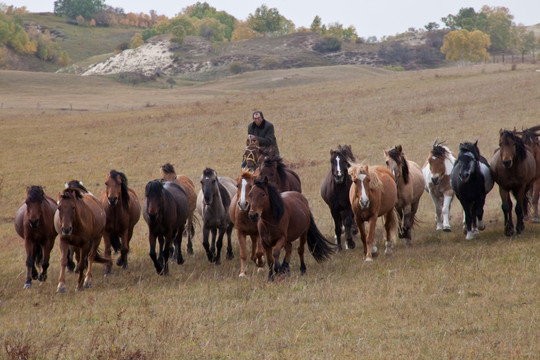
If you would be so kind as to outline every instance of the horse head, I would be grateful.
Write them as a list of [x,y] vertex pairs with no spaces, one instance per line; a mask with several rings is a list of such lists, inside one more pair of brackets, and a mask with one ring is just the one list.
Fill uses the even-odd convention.
[[405,185],[409,182],[409,170],[407,162],[403,153],[402,145],[398,145],[388,151],[384,150],[384,153],[386,166],[393,174],[396,185],[402,180]]
[[331,150],[330,152],[331,160],[330,158],[331,164],[331,170],[335,183],[340,184],[344,182],[349,167],[349,163],[343,153],[337,150]]
[[449,175],[453,166],[455,160],[451,152],[447,147],[443,145],[444,141],[442,142],[438,142],[437,139],[434,143],[429,156],[427,160],[429,167],[431,177],[431,181],[434,185],[438,185],[441,178],[445,175]]
[[500,129],[499,134],[500,135],[499,139],[500,155],[502,164],[504,168],[509,169],[513,166],[514,162],[520,162],[526,158],[526,151],[525,144],[522,138],[518,136],[516,129],[512,131]]
[[247,195],[251,190],[257,175],[248,169],[243,169],[241,175],[236,179],[237,183],[237,200],[238,200],[237,204],[240,211],[249,211],[250,204],[247,199]]
[[117,205],[119,198],[122,199],[124,207],[128,208],[128,199],[129,197],[127,183],[127,179],[124,173],[115,170],[111,170],[109,174],[106,175],[106,180],[105,182],[107,198],[109,206],[113,207]]
[[162,182],[159,180],[154,180],[147,183],[145,190],[145,195],[146,199],[145,206],[145,211],[151,221],[154,222],[157,220],[162,213],[163,203],[163,192],[164,190]]
[[27,197],[25,201],[26,207],[27,218],[30,225],[33,229],[37,229],[39,225],[39,221],[41,217],[42,211],[42,205],[45,200],[45,194],[41,186],[30,186],[26,188],[27,193]]
[[370,205],[370,197],[374,191],[382,187],[382,183],[378,177],[375,172],[371,171],[370,167],[367,165],[354,165],[349,169],[349,173],[355,186],[355,197],[358,198],[358,203],[361,209],[368,209]]
[[219,192],[219,183],[218,176],[216,171],[210,168],[207,168],[203,171],[200,182],[204,198],[204,202],[207,206],[211,205],[214,199]]
[[68,236],[72,235],[75,223],[77,222],[77,209],[78,201],[82,199],[83,195],[82,191],[77,188],[67,188],[59,195],[58,202],[58,211],[60,223],[60,228],[62,236]]
[[264,156],[259,146],[251,144],[246,147],[243,157],[243,166],[251,171],[255,171],[260,165],[261,161]]
[[164,181],[175,181],[177,176],[173,165],[169,163],[165,163],[167,164],[162,165],[160,169],[161,174],[163,182]]
[[465,142],[467,143],[460,143],[458,157],[456,161],[455,166],[460,165],[459,170],[458,176],[461,182],[466,183],[470,180],[471,176],[475,175],[477,164],[480,159],[479,148],[478,150],[477,142],[475,143]]
[[256,222],[262,217],[263,213],[271,213],[275,221],[279,221],[282,217],[284,213],[284,204],[277,187],[270,183],[268,177],[260,178],[260,177],[255,180],[254,185],[248,194],[248,198],[251,203],[249,213],[249,217],[252,221]]

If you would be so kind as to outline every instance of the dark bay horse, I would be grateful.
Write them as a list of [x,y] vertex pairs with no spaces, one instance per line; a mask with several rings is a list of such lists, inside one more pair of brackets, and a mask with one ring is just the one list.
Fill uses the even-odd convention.
[[[173,182],[167,182],[163,183],[159,180],[154,180],[147,183],[145,190],[145,201],[143,207],[143,217],[148,226],[150,251],[149,255],[152,260],[156,270],[159,275],[168,275],[169,271],[168,264],[171,248],[173,244],[177,250],[177,264],[182,264],[184,261],[182,255],[181,248],[182,234],[185,228],[189,211],[189,204],[184,188]],[[159,257],[156,253],[156,239],[159,243]]]
[[[26,254],[26,266],[27,270],[24,288],[32,288],[32,279],[39,280],[42,284],[47,278],[47,272],[49,265],[50,254],[54,244],[57,232],[54,226],[54,214],[57,208],[56,202],[51,198],[45,194],[42,186],[29,186],[26,190],[26,200],[17,211],[14,222],[16,231],[20,237],[24,239]],[[41,274],[37,272],[36,265],[41,266]]]
[[241,267],[239,277],[245,277],[247,255],[246,242],[247,235],[251,237],[251,260],[259,267],[264,266],[263,249],[258,232],[257,223],[250,220],[249,217],[250,204],[247,198],[248,193],[251,189],[258,174],[252,172],[247,169],[243,169],[240,175],[237,179],[237,191],[231,201],[229,209],[229,216],[236,230],[240,249],[240,255]]
[[[269,269],[268,279],[272,280],[277,273],[289,274],[289,266],[293,240],[300,238],[298,253],[300,260],[300,269],[302,276],[306,271],[306,266],[304,260],[304,246],[307,241],[309,250],[317,262],[321,262],[329,258],[334,252],[333,245],[324,238],[317,228],[306,198],[301,193],[294,191],[281,192],[265,178],[256,180],[253,187],[247,196],[251,204],[249,214],[252,221],[256,221],[258,229],[265,252]],[[285,248],[285,254],[282,264],[278,263],[281,248]]]
[[[103,263],[110,266],[111,262],[110,258],[104,258],[98,251],[99,246],[106,222],[106,215],[100,201],[96,197],[89,193],[82,193],[79,188],[68,187],[58,196],[58,206],[54,219],[55,229],[60,235],[61,267],[57,292],[66,292],[65,279],[65,271],[68,261],[69,246],[73,247],[76,256],[78,269],[79,273],[76,291],[82,290],[91,286],[92,274],[92,267],[94,262]],[[87,269],[85,278],[83,274],[85,269]]]
[[491,170],[493,179],[499,186],[499,191],[502,202],[502,210],[504,215],[505,235],[511,237],[514,233],[514,226],[512,218],[512,202],[509,194],[512,193],[516,201],[515,209],[516,217],[516,225],[515,230],[518,235],[524,230],[523,218],[528,214],[528,200],[526,196],[527,191],[532,187],[535,180],[536,172],[536,161],[533,153],[530,147],[526,145],[521,137],[517,135],[516,131],[505,130],[501,129],[499,133],[499,148],[496,149],[490,161]]
[[197,197],[194,184],[188,176],[177,174],[173,165],[169,163],[167,163],[161,166],[161,171],[162,181],[172,181],[183,187],[187,195],[189,206],[189,212],[185,234],[187,234],[187,253],[192,255],[194,252],[193,250],[192,239],[194,235],[195,227],[195,213]]
[[428,157],[422,170],[426,186],[425,189],[430,195],[434,204],[436,215],[436,230],[442,230],[447,232],[451,231],[450,216],[451,203],[454,197],[454,192],[450,184],[450,175],[455,161],[455,157],[448,147],[444,146],[443,143],[436,140],[433,145]]
[[347,173],[351,163],[355,161],[350,145],[339,146],[337,150],[330,150],[330,163],[331,167],[321,185],[321,196],[329,208],[334,222],[334,228],[337,247],[337,251],[341,251],[342,247],[341,242],[342,226],[345,230],[346,244],[346,248],[353,249],[355,245],[352,228],[354,221],[354,217],[349,198],[349,193],[352,182],[351,176]]
[[385,152],[384,153],[387,168],[392,172],[397,186],[397,202],[395,207],[398,215],[399,229],[398,236],[405,239],[407,245],[411,245],[411,232],[412,228],[417,221],[416,216],[420,200],[426,186],[423,174],[419,165],[415,162],[406,159],[401,144]]
[[[231,236],[234,225],[229,216],[229,210],[231,199],[237,191],[236,182],[232,178],[224,177],[218,177],[217,172],[210,168],[205,168],[201,176],[201,189],[198,195],[197,202],[197,210],[203,220],[203,244],[209,261],[219,265],[224,234],[227,234],[227,259],[233,259]],[[210,247],[209,240],[210,231],[212,234],[212,243]]]
[[246,145],[246,148],[243,157],[242,168],[246,168],[253,172],[260,167],[264,159],[264,156],[267,155],[267,152],[257,145],[253,144]]
[[464,228],[467,240],[472,240],[477,235],[479,230],[484,230],[485,226],[483,220],[484,207],[486,196],[493,187],[493,182],[489,165],[486,159],[480,155],[477,141],[474,143],[467,142],[460,144],[458,157],[454,165],[451,175],[451,185],[464,210]]
[[284,164],[282,158],[278,156],[267,156],[262,164],[261,164],[259,176],[261,179],[268,178],[269,182],[274,183],[280,191],[294,191],[301,192],[301,182],[298,174]]
[[539,138],[540,134],[540,126],[536,126],[529,128],[525,129],[518,133],[522,138],[525,144],[529,146],[531,149],[535,158],[536,164],[536,171],[535,180],[533,185],[530,189],[528,195],[533,208],[533,213],[531,219],[532,222],[536,223],[540,222],[540,218],[538,212],[538,204],[540,197],[540,142]]
[[[137,195],[133,189],[128,187],[128,181],[125,174],[115,170],[111,170],[106,176],[105,184],[106,188],[102,193],[100,199],[106,214],[106,224],[103,236],[106,257],[111,257],[111,244],[115,251],[120,250],[121,254],[117,261],[117,265],[127,270],[128,262],[127,257],[129,250],[129,244],[133,234],[134,227],[140,218],[141,212],[141,207]],[[110,274],[111,268],[106,267],[106,274]]]
[[[384,226],[386,233],[386,247],[385,254],[390,253],[392,248],[392,238],[398,227],[397,217],[394,208],[397,201],[397,187],[393,175],[386,167],[380,166],[372,166],[357,164],[352,164],[349,171],[353,181],[350,190],[350,200],[356,223],[359,229],[364,249],[365,262],[369,262],[373,261],[373,255],[377,253],[377,249],[374,243],[374,238],[377,220],[379,216],[384,216]],[[367,235],[364,225],[366,221],[369,225]]]

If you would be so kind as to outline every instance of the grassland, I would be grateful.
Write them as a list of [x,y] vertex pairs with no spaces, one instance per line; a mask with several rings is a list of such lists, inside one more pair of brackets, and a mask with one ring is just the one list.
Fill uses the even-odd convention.
[[414,230],[412,247],[396,242],[393,256],[379,256],[372,265],[363,264],[361,247],[338,254],[324,264],[318,264],[307,254],[307,276],[299,276],[297,256],[292,256],[291,277],[271,283],[265,282],[266,271],[258,273],[253,265],[248,268],[248,278],[239,279],[239,248],[234,242],[235,259],[216,267],[205,260],[200,227],[196,232],[194,256],[187,256],[184,266],[173,265],[168,278],[156,275],[148,255],[147,226],[141,218],[133,236],[129,272],[114,269],[110,277],[102,278],[103,268],[96,265],[94,287],[75,294],[75,274],[67,276],[68,294],[55,294],[59,251],[54,248],[48,282],[24,291],[25,257],[22,241],[13,230],[13,216],[24,198],[26,185],[39,184],[54,198],[68,180],[80,178],[93,193],[102,191],[105,174],[112,168],[125,172],[131,185],[142,199],[146,182],[159,177],[159,166],[168,161],[197,184],[202,170],[209,165],[221,176],[237,177],[251,111],[259,109],[274,123],[282,156],[298,172],[318,226],[325,236],[333,238],[331,216],[318,191],[329,166],[329,150],[340,144],[351,144],[356,157],[374,165],[383,163],[383,150],[401,143],[408,159],[423,164],[434,139],[445,140],[454,151],[461,141],[478,140],[481,152],[488,157],[497,146],[498,129],[538,125],[540,111],[539,73],[531,66],[487,65],[400,73],[353,66],[298,69],[249,73],[204,84],[163,89],[125,86],[107,79],[15,72],[0,72],[0,323],[2,327],[0,358],[63,359],[346,359],[350,358],[479,359],[537,359],[540,352],[539,225],[527,223],[522,237],[505,238],[497,186],[488,196],[485,217],[488,227],[475,241],[465,241],[461,231],[462,212],[456,199],[452,205],[452,233],[435,233],[433,204],[425,193],[419,208],[420,225]]

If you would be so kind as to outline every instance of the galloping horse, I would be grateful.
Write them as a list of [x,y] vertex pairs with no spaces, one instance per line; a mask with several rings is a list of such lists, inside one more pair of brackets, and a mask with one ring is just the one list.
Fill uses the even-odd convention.
[[261,166],[259,176],[262,179],[267,176],[269,182],[275,183],[279,191],[294,191],[301,192],[301,182],[298,174],[286,166],[283,162],[282,158],[278,156],[267,156]]
[[[182,234],[184,230],[188,216],[189,206],[186,194],[184,188],[173,182],[165,182],[164,184],[159,180],[154,180],[147,183],[145,190],[145,200],[143,208],[143,216],[149,228],[149,239],[150,251],[149,255],[153,262],[157,273],[160,275],[168,275],[169,271],[168,264],[169,254],[173,241],[178,253],[177,258],[177,263],[181,264],[184,262],[181,251]],[[156,238],[159,242],[159,257],[156,256]]]
[[[397,188],[393,175],[386,167],[380,166],[372,166],[357,164],[351,164],[349,170],[353,183],[351,186],[349,196],[356,223],[360,231],[361,238],[364,248],[365,261],[369,262],[373,261],[373,254],[377,254],[377,249],[374,243],[374,238],[377,220],[379,216],[384,216],[384,225],[386,233],[386,247],[385,254],[391,253],[392,244],[392,236],[397,230],[398,223],[396,214],[394,208],[397,201]],[[367,235],[364,226],[364,221],[369,223]]]
[[[106,214],[106,224],[103,236],[106,257],[111,257],[111,244],[115,251],[121,250],[121,254],[116,263],[124,269],[127,269],[128,264],[127,257],[129,250],[129,244],[133,234],[133,228],[140,219],[141,211],[141,207],[137,196],[134,190],[128,187],[128,181],[125,174],[112,169],[106,176],[105,184],[106,188],[102,193],[100,199]],[[111,268],[106,267],[106,274],[110,274]]]
[[[300,192],[290,191],[280,193],[277,188],[268,182],[268,177],[261,180],[257,179],[248,195],[251,206],[249,212],[250,219],[257,222],[258,231],[266,254],[269,271],[268,279],[272,280],[275,274],[280,273],[288,274],[293,240],[300,238],[298,253],[300,260],[300,269],[302,276],[306,271],[306,266],[304,260],[304,246],[307,241],[309,250],[317,262],[322,262],[334,253],[333,245],[326,240],[317,228],[306,198]],[[285,247],[285,254],[283,262],[279,264],[280,249]]]
[[434,204],[436,215],[436,230],[442,230],[446,232],[451,231],[450,216],[451,203],[454,197],[454,192],[450,184],[450,176],[455,160],[454,156],[448,147],[444,146],[443,143],[436,140],[433,145],[425,164],[422,169],[423,174],[425,181],[425,189],[430,195]]
[[[82,193],[80,189],[71,187],[64,190],[58,197],[58,207],[54,219],[55,229],[60,235],[61,267],[57,292],[63,293],[67,291],[65,284],[65,271],[68,261],[68,253],[70,245],[74,248],[79,273],[76,291],[91,287],[92,273],[92,267],[94,262],[103,263],[110,266],[111,262],[110,258],[106,258],[102,257],[98,250],[102,235],[106,222],[106,217],[105,212],[99,200],[91,194],[87,193]],[[87,267],[86,277],[82,274]]]
[[478,234],[478,230],[484,230],[485,226],[483,220],[484,207],[486,196],[493,187],[493,182],[489,165],[486,159],[480,155],[477,140],[474,144],[469,142],[462,143],[459,147],[460,151],[451,173],[451,185],[464,210],[464,230],[466,234],[466,240],[472,240]]
[[262,148],[257,145],[253,144],[246,145],[246,148],[243,157],[242,168],[245,168],[253,172],[258,168],[259,168],[264,158],[267,153]]
[[533,209],[533,215],[530,220],[535,223],[540,222],[540,218],[538,214],[538,204],[540,196],[540,143],[539,138],[540,126],[535,126],[530,128],[523,130],[517,133],[523,138],[524,143],[530,147],[532,151],[536,161],[536,172],[535,179],[534,183],[529,192]]
[[402,146],[398,145],[384,153],[387,168],[392,172],[397,186],[397,196],[398,200],[395,207],[398,214],[399,228],[398,234],[400,238],[405,238],[407,246],[411,244],[411,230],[416,221],[416,214],[422,194],[426,185],[420,166],[415,162],[406,159],[403,152]]
[[490,163],[493,179],[499,186],[499,191],[502,202],[502,208],[504,216],[505,232],[505,236],[512,236],[514,232],[514,227],[512,217],[512,202],[510,196],[510,191],[514,196],[516,201],[515,210],[517,221],[515,230],[518,235],[524,230],[523,218],[528,214],[528,200],[526,196],[527,191],[532,187],[535,180],[536,172],[536,162],[531,148],[525,144],[522,138],[517,135],[515,130],[511,131],[501,129],[499,133],[499,148],[496,149],[491,159]]
[[[38,279],[42,284],[47,278],[47,270],[49,266],[50,253],[53,247],[57,233],[54,226],[54,214],[57,208],[56,202],[51,198],[45,194],[42,186],[31,186],[26,189],[27,196],[25,202],[21,205],[16,214],[14,222],[16,231],[20,237],[24,239],[26,254],[26,266],[27,270],[24,288],[32,288],[32,279]],[[40,265],[42,270],[39,275],[35,265]]]
[[[217,172],[210,168],[206,168],[203,172],[200,180],[201,188],[197,198],[197,210],[203,220],[203,244],[209,261],[219,265],[222,245],[225,232],[227,235],[227,259],[233,259],[231,235],[234,225],[229,216],[229,210],[231,199],[236,192],[236,183],[233,179],[226,177],[218,177]],[[212,244],[210,248],[208,239],[210,231],[212,234]],[[216,236],[219,229],[219,232],[216,245]]]
[[247,254],[246,245],[246,237],[250,236],[252,244],[250,257],[258,267],[264,267],[263,250],[258,231],[257,224],[249,219],[250,204],[247,199],[247,195],[251,189],[258,174],[255,174],[247,169],[243,169],[240,175],[237,179],[237,192],[232,198],[229,209],[229,216],[235,227],[240,248],[240,253],[241,267],[239,277],[245,276]]
[[175,182],[184,188],[188,199],[189,205],[189,211],[186,230],[187,236],[187,253],[192,255],[194,253],[193,250],[192,239],[194,235],[194,227],[195,217],[194,213],[196,208],[197,195],[195,191],[195,187],[191,179],[184,175],[177,175],[173,164],[167,163],[161,166],[161,175],[163,181],[171,181]]
[[348,172],[349,165],[355,161],[350,145],[343,146],[339,145],[337,150],[330,150],[330,158],[331,168],[322,183],[321,188],[321,196],[330,209],[332,217],[334,221],[334,228],[338,252],[342,250],[341,240],[342,226],[345,228],[346,248],[350,249],[354,249],[355,245],[353,238],[352,229],[354,217],[349,199],[349,193],[352,182],[351,177]]

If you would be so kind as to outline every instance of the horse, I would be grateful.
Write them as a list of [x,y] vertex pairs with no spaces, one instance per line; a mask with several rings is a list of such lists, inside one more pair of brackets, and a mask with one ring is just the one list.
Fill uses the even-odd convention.
[[[249,212],[250,219],[256,223],[265,252],[269,269],[268,280],[273,280],[276,274],[283,274],[287,275],[290,273],[289,266],[293,240],[300,238],[298,253],[300,260],[300,271],[303,276],[307,270],[304,260],[304,248],[306,241],[310,252],[317,262],[321,262],[329,258],[334,252],[333,245],[325,239],[316,226],[307,200],[301,193],[294,191],[280,192],[265,176],[263,180],[258,177],[248,195],[248,199],[251,204]],[[282,264],[279,263],[280,250],[285,247],[285,254]]]
[[334,222],[334,229],[338,252],[342,251],[341,238],[342,230],[344,226],[346,241],[345,245],[347,249],[354,249],[355,245],[352,228],[354,221],[354,217],[349,199],[349,193],[352,182],[352,179],[348,172],[351,162],[355,162],[350,145],[338,146],[338,150],[330,150],[330,160],[331,168],[324,179],[321,186],[321,196],[329,208]]
[[494,183],[491,175],[491,171],[487,160],[480,153],[478,146],[478,140],[475,143],[467,142],[460,144],[458,157],[454,164],[450,177],[451,186],[456,196],[462,205],[464,212],[464,231],[466,234],[466,240],[472,240],[478,234],[479,230],[485,230],[485,225],[483,221],[484,206],[486,197],[493,187]]
[[[79,291],[92,286],[92,268],[94,262],[103,263],[110,266],[112,262],[109,258],[105,258],[99,253],[98,249],[105,226],[106,222],[106,215],[100,201],[94,196],[88,193],[84,193],[78,188],[71,187],[64,190],[58,197],[58,206],[55,214],[54,221],[55,229],[60,235],[61,268],[58,283],[57,292],[62,293],[67,291],[65,284],[65,271],[68,261],[68,254],[70,246],[74,248],[79,273],[77,285],[75,290]],[[83,274],[85,269],[87,269],[85,278]]]
[[[229,216],[229,210],[231,199],[236,192],[236,183],[232,178],[224,177],[218,177],[217,172],[210,168],[205,168],[201,176],[201,189],[197,198],[197,210],[203,220],[203,244],[209,261],[219,265],[224,234],[227,234],[227,259],[232,259],[234,256],[232,250],[231,236],[234,225]],[[212,243],[210,248],[209,244],[209,237],[210,231],[212,234]],[[217,245],[216,242],[216,234],[217,236]]]
[[[116,264],[127,270],[128,262],[127,257],[129,250],[129,244],[133,234],[134,227],[140,219],[141,211],[140,203],[134,190],[128,187],[128,181],[125,174],[115,170],[111,170],[106,176],[105,187],[100,198],[101,202],[106,214],[106,224],[103,236],[106,257],[111,257],[111,244],[116,253],[120,249],[121,255],[117,260]],[[106,267],[106,274],[110,274],[111,268]]]
[[252,244],[251,247],[251,260],[259,267],[264,267],[263,250],[258,231],[257,224],[249,219],[249,215],[250,204],[247,199],[247,195],[251,189],[258,174],[254,173],[247,169],[243,169],[240,175],[236,180],[237,187],[237,191],[231,200],[229,208],[229,216],[236,230],[240,249],[240,255],[241,267],[239,277],[245,277],[247,255],[246,244],[246,237],[250,236]]
[[174,167],[171,163],[167,163],[162,165],[160,171],[161,171],[162,181],[171,181],[175,182],[184,188],[188,199],[189,205],[189,211],[187,223],[187,228],[185,233],[187,233],[187,253],[191,255],[194,254],[192,242],[192,239],[194,235],[194,223],[196,219],[195,216],[196,203],[197,195],[195,191],[195,186],[191,179],[184,175],[177,175]]
[[[384,216],[384,226],[386,233],[386,247],[385,254],[391,253],[392,245],[392,237],[397,231],[398,222],[396,213],[394,208],[397,202],[397,187],[392,173],[385,166],[373,166],[358,164],[351,164],[349,171],[353,182],[350,189],[349,198],[356,223],[359,229],[364,249],[365,262],[372,262],[374,254],[377,254],[377,249],[374,243],[374,238],[377,220],[379,216]],[[369,227],[367,233],[364,227],[365,222],[369,222]]]
[[398,215],[399,228],[398,236],[405,239],[407,245],[411,245],[411,229],[417,221],[416,215],[421,197],[426,186],[425,180],[420,166],[415,162],[406,159],[403,152],[402,146],[398,145],[388,151],[384,149],[384,153],[386,166],[393,174],[397,188],[397,196],[398,200],[395,207]]
[[[45,194],[43,188],[40,186],[33,185],[26,188],[26,199],[15,214],[14,225],[17,233],[24,241],[26,253],[26,279],[24,285],[24,289],[32,288],[32,279],[39,280],[42,284],[47,278],[47,272],[49,265],[50,253],[53,248],[57,234],[54,224],[54,214],[57,208],[56,202],[50,197]],[[37,272],[36,265],[41,265],[41,274]]]
[[451,232],[450,215],[451,203],[454,197],[454,192],[450,184],[450,175],[455,161],[455,157],[452,153],[449,148],[443,145],[444,142],[439,142],[436,139],[422,170],[425,182],[425,189],[430,195],[434,204],[436,215],[436,230],[442,230],[446,232]]
[[532,150],[536,161],[536,170],[535,181],[528,194],[533,209],[533,214],[530,220],[535,223],[540,223],[540,218],[538,214],[538,204],[540,196],[540,142],[538,138],[540,135],[540,126],[535,126],[530,128],[525,129],[518,133],[522,138],[525,144],[529,146]]
[[[247,145],[243,156],[242,167],[254,172],[259,168],[267,152],[257,145],[252,143]],[[257,139],[254,141],[258,143]]]
[[512,217],[512,202],[510,196],[511,192],[514,196],[516,201],[515,210],[517,220],[515,230],[518,235],[524,230],[523,217],[528,215],[528,200],[526,196],[527,191],[532,187],[535,180],[536,172],[536,161],[533,153],[530,147],[526,145],[521,137],[517,135],[516,130],[512,131],[500,129],[499,134],[499,148],[496,149],[490,161],[490,165],[493,179],[499,186],[499,191],[502,202],[502,209],[504,216],[504,221],[505,227],[504,232],[506,236],[512,236],[514,233],[514,227]]
[[283,162],[282,158],[278,156],[267,156],[260,167],[259,177],[263,180],[266,176],[269,181],[275,184],[280,191],[296,191],[301,193],[301,182],[298,174],[286,166]]
[[[149,232],[150,257],[153,262],[156,271],[158,275],[168,275],[169,271],[168,263],[171,247],[174,244],[178,254],[176,260],[179,265],[184,263],[181,251],[182,234],[185,228],[189,211],[189,204],[184,188],[174,182],[167,182],[163,183],[158,179],[148,182],[145,188],[145,201],[143,207],[143,217],[148,226]],[[159,258],[156,253],[156,238],[159,243]]]

